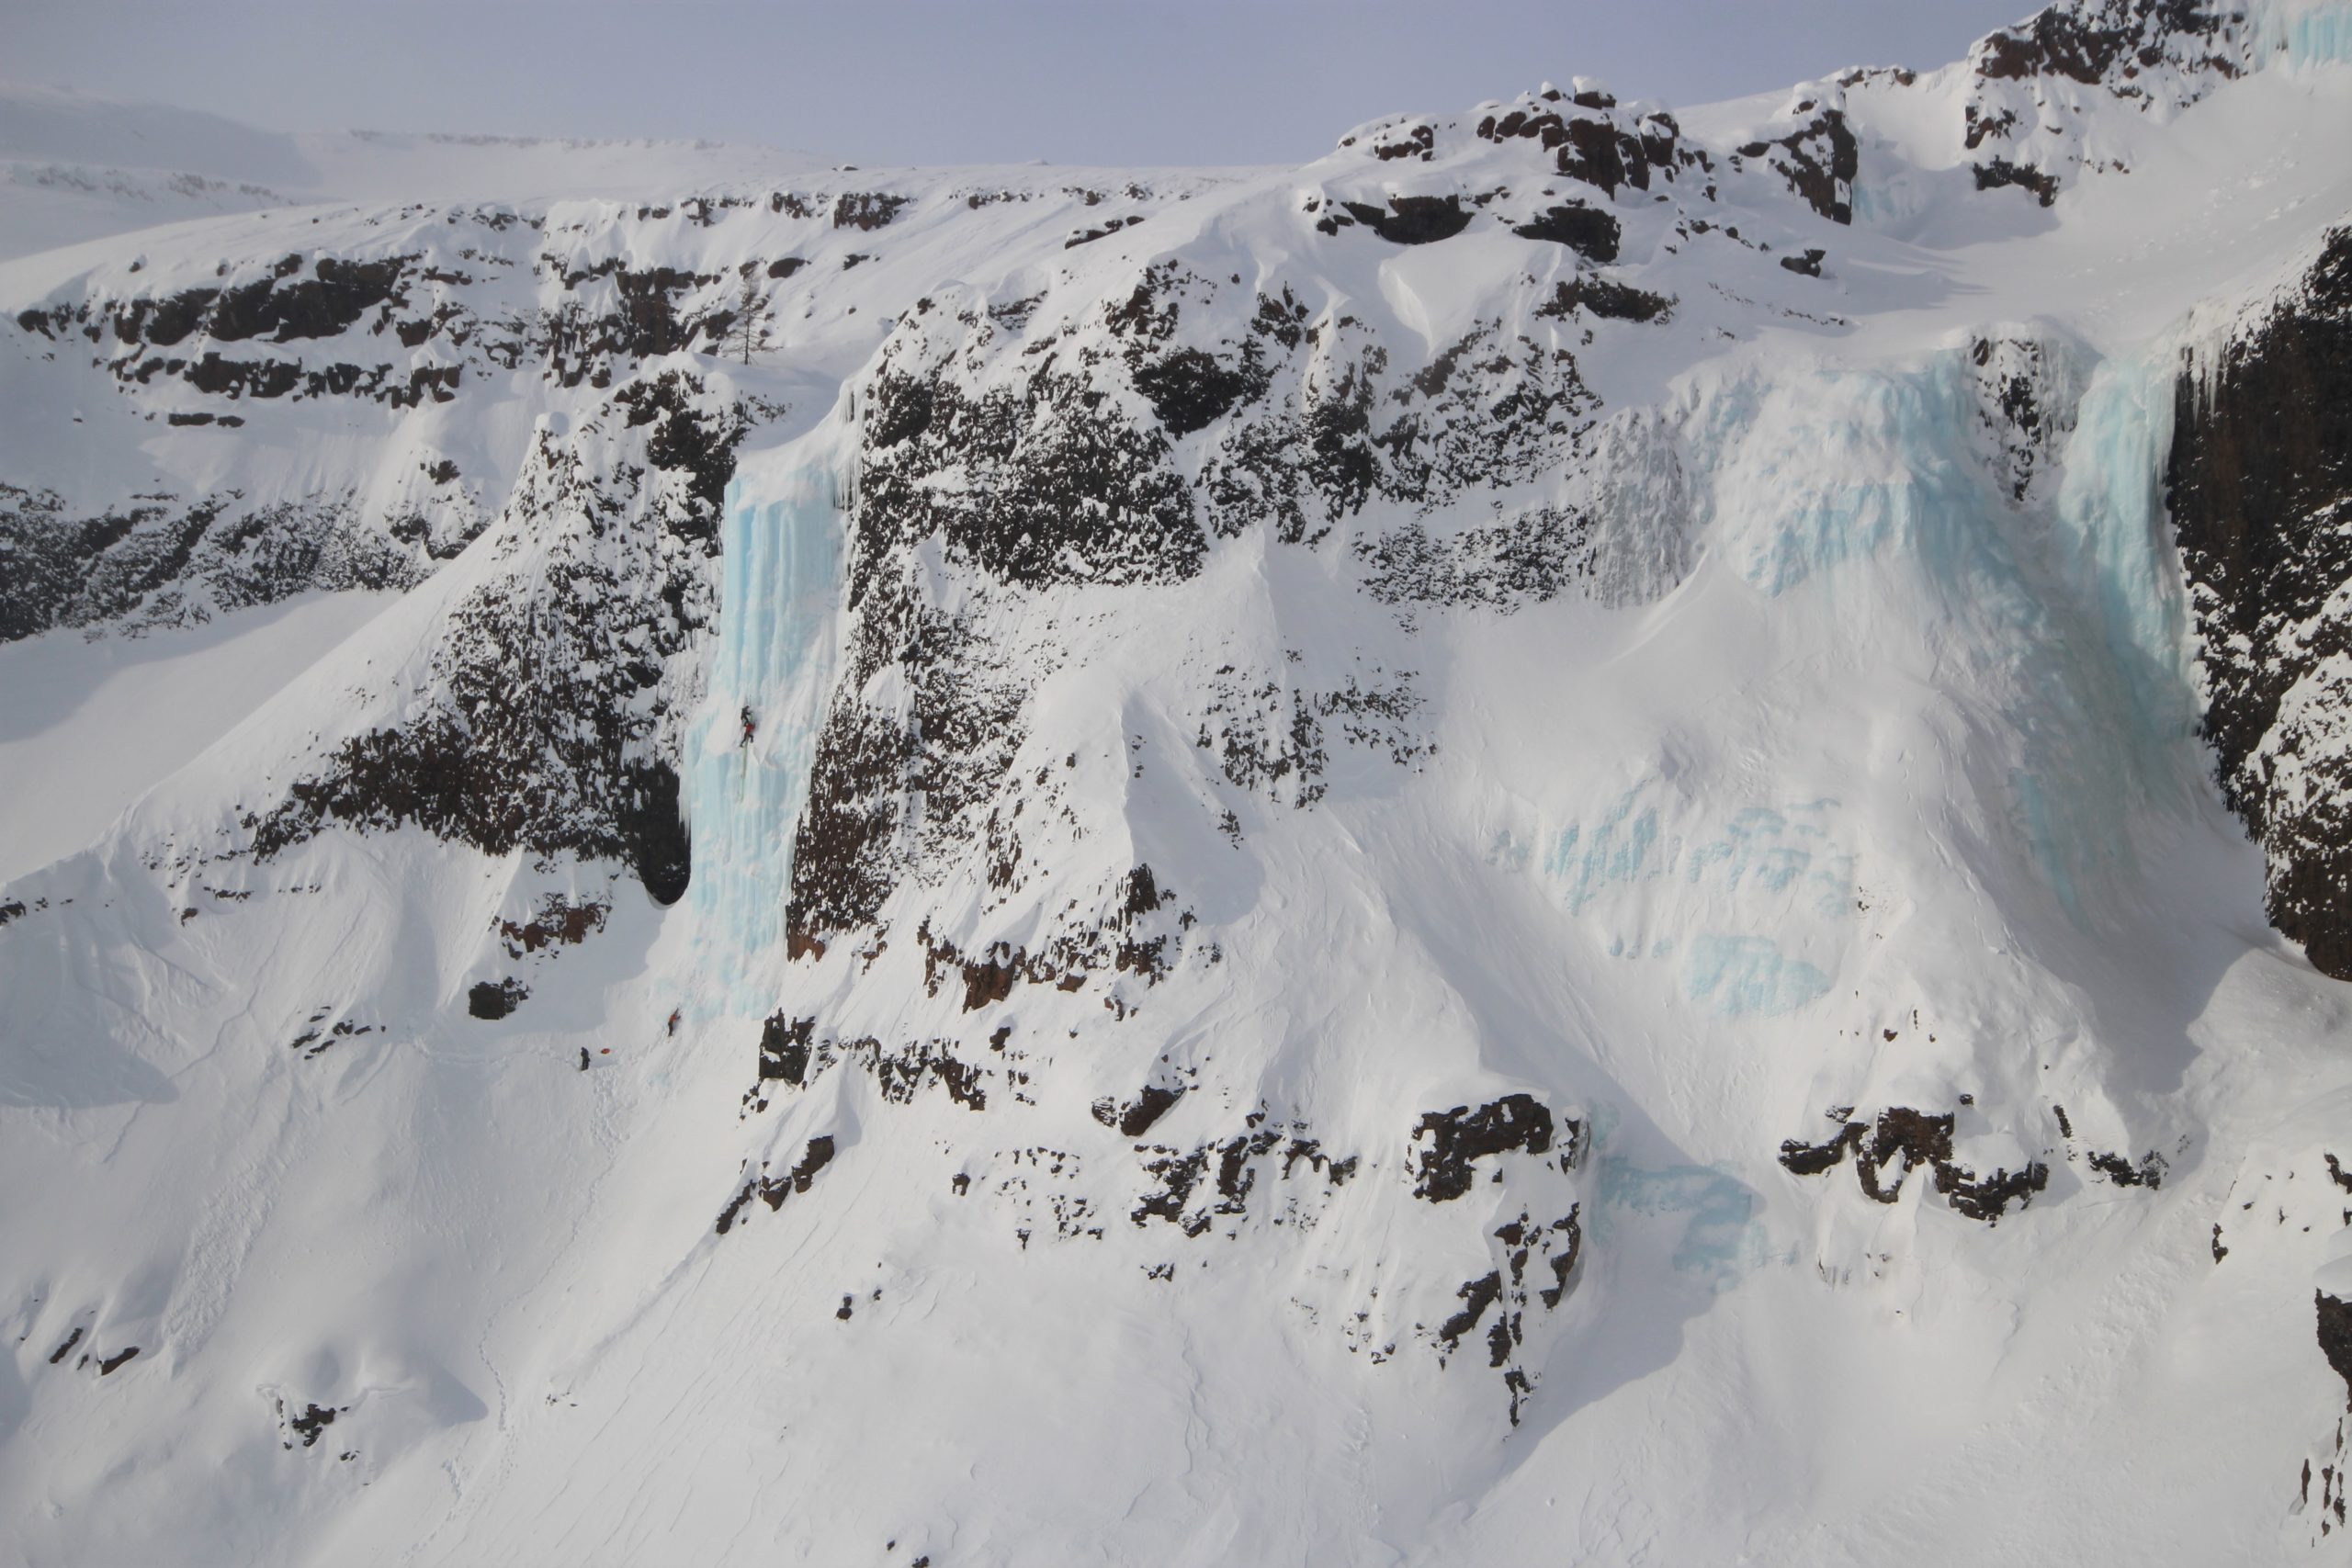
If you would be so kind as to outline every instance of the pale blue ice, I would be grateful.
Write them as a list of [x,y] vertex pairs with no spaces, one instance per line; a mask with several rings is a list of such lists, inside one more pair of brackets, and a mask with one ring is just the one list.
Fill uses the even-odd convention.
[[796,827],[806,800],[815,744],[831,683],[836,613],[842,592],[842,527],[840,488],[828,472],[806,470],[794,474],[779,494],[751,501],[730,491],[724,523],[719,634],[706,705],[691,741],[685,801],[692,831],[691,902],[699,918],[718,1002],[763,1007],[762,962],[781,941]]
[[1772,1016],[1792,1011],[1827,993],[1831,976],[1813,964],[1787,956],[1769,937],[1711,935],[1694,936],[1687,950],[1685,980],[1688,996],[1724,1016]]
[[2352,62],[2352,6],[2331,5],[2304,7],[2275,4],[2259,12],[2256,35],[2258,47],[2270,51],[2283,51],[2294,65]]

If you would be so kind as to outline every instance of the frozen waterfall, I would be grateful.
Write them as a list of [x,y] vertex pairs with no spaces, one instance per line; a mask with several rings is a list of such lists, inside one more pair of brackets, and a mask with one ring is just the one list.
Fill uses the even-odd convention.
[[816,739],[832,682],[847,485],[828,467],[794,468],[774,486],[756,486],[741,479],[730,488],[724,525],[719,633],[704,710],[692,740],[685,798],[693,832],[691,895],[709,966],[706,1002],[724,1007],[762,1005],[757,981],[781,939],[796,825],[805,804]]

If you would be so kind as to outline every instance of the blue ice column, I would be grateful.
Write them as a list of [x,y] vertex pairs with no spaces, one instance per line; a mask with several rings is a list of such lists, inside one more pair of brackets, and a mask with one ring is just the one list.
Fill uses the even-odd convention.
[[795,829],[806,801],[815,743],[831,692],[842,581],[843,488],[828,469],[801,469],[755,501],[730,492],[723,526],[719,635],[705,706],[691,740],[686,800],[692,832],[691,904],[696,913],[707,1001],[729,1008],[766,1006],[763,979],[779,964]]
[[2291,67],[2352,62],[2352,6],[2335,4],[2303,6],[2273,4],[2256,13],[2256,49],[2263,53],[2283,52]]
[[2123,674],[2132,728],[2142,740],[2170,741],[2193,729],[2198,716],[2188,662],[2185,600],[2163,495],[2164,472],[2174,424],[2175,362],[2165,355],[2100,364],[2078,404],[2075,427],[2064,451],[2064,474],[2057,498],[2058,541],[2070,587],[2097,619],[2109,652]]
[[2029,666],[2045,699],[2020,717],[2025,747],[2012,781],[2022,835],[2062,904],[2079,924],[2089,919],[2088,896],[2095,881],[2134,863],[2128,818],[2142,804],[2185,806],[2205,767],[2190,742],[2198,719],[2185,592],[2164,495],[2164,473],[2173,434],[2177,350],[2166,346],[2096,367],[2076,408],[2052,513],[2045,604],[2049,613]]

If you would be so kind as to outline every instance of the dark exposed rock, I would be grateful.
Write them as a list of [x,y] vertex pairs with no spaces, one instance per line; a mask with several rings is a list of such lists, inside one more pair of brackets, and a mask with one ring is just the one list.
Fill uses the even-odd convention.
[[1119,912],[1126,922],[1155,913],[1165,904],[1172,902],[1176,897],[1173,890],[1162,890],[1155,874],[1148,864],[1138,864],[1129,873],[1125,882],[1125,895]]
[[2041,206],[2047,207],[2053,203],[2060,188],[2057,177],[2046,171],[1994,157],[1973,166],[1975,189],[1986,190],[2015,186],[2021,187],[2034,194]]
[[302,385],[302,367],[299,361],[272,359],[232,359],[209,349],[186,371],[187,384],[209,395],[263,400],[285,396]]
[[[1475,1109],[1465,1106],[1423,1115],[1412,1136],[1418,1156],[1414,1196],[1433,1202],[1448,1201],[1468,1192],[1476,1176],[1472,1162],[1513,1150],[1541,1156],[1552,1150],[1555,1125],[1552,1111],[1529,1093],[1518,1092]],[[1572,1121],[1562,1124],[1565,1134],[1564,1163],[1573,1163],[1579,1126]]]
[[[68,619],[75,601],[84,597],[94,561],[141,524],[162,515],[162,508],[141,508],[123,514],[74,519],[64,515],[64,501],[53,491],[34,491],[0,484],[0,642],[29,637]],[[128,590],[134,599],[143,589]]]
[[1997,465],[2006,469],[2010,500],[2023,503],[2038,474],[2046,473],[2075,427],[2079,394],[2071,376],[2067,354],[2054,343],[2033,333],[1994,333],[1973,339],[1967,354],[1975,388],[1978,429],[1996,450]]
[[[1037,367],[1014,386],[972,380],[961,356],[995,339],[993,313],[975,308],[955,315],[926,299],[904,318],[861,395],[861,477],[851,514],[851,661],[817,740],[808,805],[796,829],[786,939],[796,953],[874,919],[909,858],[908,816],[918,817],[914,852],[959,853],[973,841],[990,845],[993,880],[1019,874],[1009,829],[988,815],[1021,734],[1029,678],[1013,674],[964,617],[934,609],[910,554],[921,540],[941,539],[952,563],[993,586],[1020,592],[1061,583],[1139,585],[1181,581],[1196,573],[1207,551],[1192,486],[1172,464],[1169,431],[1200,429],[1263,387],[1247,354],[1169,351],[1177,305],[1165,275],[1156,272],[1105,313],[1122,345],[1120,357]],[[858,694],[890,667],[912,694],[911,712],[870,706]],[[1104,395],[1123,368],[1169,420],[1136,419],[1132,403]],[[933,482],[949,469],[964,477],[955,487]]]
[[677,352],[688,346],[696,333],[695,324],[678,316],[676,297],[686,290],[718,281],[715,276],[663,266],[639,270],[621,266],[613,276],[623,302],[622,327],[616,334],[607,333],[599,342],[605,351],[641,359]]
[[[325,1428],[334,1424],[338,1415],[347,1413],[348,1407],[334,1407],[311,1403],[298,1415],[287,1416],[285,1404],[281,1399],[278,1403],[278,1411],[288,1428],[306,1449],[315,1446]],[[295,1445],[289,1440],[283,1445],[289,1450]]]
[[1554,1283],[1539,1292],[1540,1299],[1547,1309],[1556,1308],[1569,1289],[1569,1278],[1581,1254],[1582,1235],[1577,1211],[1574,1210],[1565,1219],[1555,1223],[1552,1228],[1565,1237],[1565,1244],[1549,1257],[1548,1265],[1554,1276]]
[[1799,255],[1784,255],[1779,258],[1779,265],[1785,270],[1804,276],[1817,277],[1822,276],[1821,264],[1826,254],[1826,251],[1816,247],[1807,249]]
[[[632,265],[621,256],[586,262],[551,250],[537,256],[534,271],[569,294],[600,281],[606,290],[520,315],[468,292],[518,259],[500,254],[492,235],[518,226],[538,231],[542,221],[488,209],[450,211],[434,240],[479,264],[462,267],[418,254],[221,263],[221,284],[116,299],[101,293],[20,312],[16,324],[57,343],[80,335],[111,355],[104,367],[131,394],[171,380],[209,400],[366,397],[398,410],[457,399],[476,375],[540,366],[560,385],[627,386],[632,358],[715,341],[729,319],[718,276]],[[174,624],[315,588],[408,589],[465,547],[485,522],[461,494],[446,497],[429,516],[399,501],[389,516],[361,512],[357,497],[320,496],[254,508],[232,493],[196,498],[146,497],[113,516],[78,516],[58,497],[0,491],[0,640],[59,625]],[[656,384],[632,395],[634,418],[647,420],[655,468],[694,472],[699,504],[674,520],[690,532],[699,524],[714,549],[716,503],[731,466],[724,434],[705,421],[668,417],[679,404]],[[657,807],[622,829],[642,865],[673,863],[649,879],[674,890],[684,880],[683,830]],[[184,403],[153,415],[183,428],[233,429],[243,416]],[[270,354],[268,346],[338,341],[394,350],[386,357],[347,347],[299,358]],[[696,223],[743,198],[694,197],[680,208]],[[628,800],[658,800],[663,777],[651,773],[629,783]],[[435,485],[456,480],[454,464],[427,465]],[[431,344],[435,351],[421,363],[401,353]]]
[[[2207,0],[2078,0],[2077,4],[2050,6],[2021,23],[1995,31],[1980,40],[1971,58],[1975,74],[1987,80],[2023,79],[2037,75],[2056,76],[2086,85],[2098,85],[2120,68],[2156,66],[2163,62],[2167,41],[2203,42],[2209,51],[2219,38],[2224,10]],[[2208,52],[2206,66],[2228,76],[2238,70],[2227,54]]]
[[1645,322],[1669,320],[1675,300],[1670,298],[1602,277],[1581,276],[1555,284],[1553,294],[1534,313],[1541,318],[1565,319],[1580,308],[1596,317]]
[[378,305],[404,303],[400,288],[404,272],[414,257],[394,257],[374,262],[357,262],[321,256],[312,279],[287,282],[283,277],[223,292],[206,325],[210,335],[224,342],[268,334],[277,342],[338,336]]
[[735,316],[715,289],[729,281],[723,274],[705,274],[670,266],[634,267],[622,257],[609,256],[584,267],[571,267],[554,254],[540,257],[541,268],[571,293],[594,281],[610,279],[617,299],[617,310],[594,310],[572,299],[541,314],[537,332],[517,351],[526,349],[546,359],[548,374],[559,385],[607,387],[632,361],[684,351],[700,344],[715,350]]
[[790,1020],[781,1010],[764,1021],[759,1047],[758,1077],[763,1080],[778,1079],[798,1088],[807,1081],[810,1056],[810,1038],[816,1021],[813,1017]]
[[253,507],[232,491],[187,502],[158,496],[121,511],[86,517],[71,515],[62,496],[0,484],[0,643],[62,626],[93,626],[113,621],[170,626],[318,589],[405,589],[422,581],[463,538],[445,541],[422,525],[403,536],[398,528],[379,533],[339,497]]
[[907,197],[878,193],[844,193],[836,199],[831,215],[832,227],[869,231],[888,226],[911,200]]
[[1175,1224],[1188,1236],[1199,1235],[1213,1223],[1209,1212],[1186,1213],[1192,1195],[1205,1168],[1209,1151],[1204,1147],[1182,1155],[1173,1150],[1156,1151],[1143,1162],[1145,1170],[1161,1184],[1159,1190],[1145,1194],[1129,1216],[1139,1228],[1153,1218]]
[[1859,145],[1842,109],[1806,100],[1795,106],[1795,114],[1811,117],[1784,137],[1757,141],[1740,147],[1741,157],[1761,161],[1781,175],[1791,189],[1823,217],[1845,225],[1852,221],[1852,186],[1859,174]]
[[717,546],[717,514],[735,448],[760,412],[713,399],[694,378],[669,371],[616,393],[605,418],[625,439],[608,447],[542,437],[507,509],[513,526],[548,528],[539,557],[491,579],[449,607],[431,665],[436,699],[399,725],[352,736],[291,784],[282,805],[248,818],[254,854],[266,859],[334,824],[377,831],[410,823],[495,854],[523,849],[628,863],[656,901],[673,902],[684,890],[690,860],[674,758],[682,729],[664,681],[671,663],[692,657],[716,607],[708,561]]
[[1966,148],[1981,153],[1974,164],[1978,189],[2015,186],[2031,190],[2045,207],[2084,158],[2066,135],[2087,86],[2142,110],[2177,113],[2251,64],[2257,39],[2245,6],[2205,0],[2069,0],[1981,39],[1971,54],[1963,109]]
[[620,859],[635,869],[649,896],[661,906],[676,904],[687,889],[691,866],[691,842],[680,803],[680,781],[674,767],[666,760],[632,760],[624,763],[610,800]]
[[301,1053],[305,1059],[316,1059],[340,1042],[374,1033],[378,1026],[359,1023],[348,1018],[336,1020],[330,1027],[321,1028],[331,1009],[322,1008],[309,1019],[310,1027],[289,1043],[288,1048]]
[[787,927],[788,949],[794,957],[826,952],[826,936],[871,923],[895,883],[896,864],[891,852],[903,804],[905,770],[914,750],[903,726],[846,697],[837,702],[817,740],[806,804],[795,830]]
[[2352,979],[2352,762],[2339,740],[2352,694],[2330,671],[2352,645],[2352,617],[2338,596],[2352,579],[2352,227],[2335,230],[2297,288],[2270,312],[2234,334],[2211,363],[2186,366],[2177,383],[2174,436],[2165,473],[2209,700],[2203,728],[2214,752],[2222,795],[2267,852],[2270,919],[2326,975]]
[[2150,1150],[2135,1167],[2124,1154],[2094,1152],[2086,1155],[2086,1163],[2118,1187],[2144,1186],[2152,1190],[2161,1188],[2167,1163],[2160,1155]]
[[548,894],[539,912],[526,921],[499,920],[496,927],[507,947],[509,957],[519,958],[554,944],[580,944],[593,932],[603,931],[610,906],[589,902],[574,904],[559,894]]
[[1162,426],[1170,437],[1181,437],[1203,429],[1227,415],[1241,400],[1264,395],[1266,374],[1250,361],[1230,367],[1202,349],[1179,349],[1135,371],[1136,387],[1150,400]]
[[2346,1382],[2348,1395],[2352,1395],[2352,1303],[2321,1292],[2315,1292],[2318,1343],[2328,1364]]
[[1610,213],[1581,203],[1555,205],[1513,228],[1513,232],[1523,238],[1564,244],[1596,263],[1611,263],[1618,257],[1622,231],[1618,220]]
[[1793,1139],[1782,1143],[1779,1156],[1783,1167],[1798,1177],[1821,1176],[1853,1155],[1859,1184],[1866,1196],[1883,1204],[1895,1202],[1911,1170],[1928,1168],[1934,1188],[1958,1213],[1990,1224],[1996,1223],[2013,1202],[2022,1207],[2047,1186],[2048,1167],[2036,1160],[2013,1172],[2002,1168],[1982,1177],[1955,1160],[1952,1139],[1955,1118],[1951,1113],[1931,1114],[1905,1106],[1883,1110],[1873,1123],[1846,1119],[1833,1138],[1815,1145]]
[[1935,1168],[1936,1190],[1946,1196],[1953,1210],[1964,1216],[1989,1224],[1996,1223],[2012,1201],[2022,1207],[2030,1202],[2031,1194],[2044,1190],[2047,1184],[2047,1168],[2037,1160],[2015,1171],[1997,1169],[1979,1179],[1964,1168],[1943,1164]]
[[[871,384],[863,471],[852,525],[861,543],[861,561],[887,561],[890,546],[940,531],[955,551],[1001,581],[1030,586],[1071,581],[1149,581],[1181,580],[1195,573],[1206,551],[1190,490],[1169,465],[1166,434],[1120,419],[1085,378],[1045,372],[1019,389],[992,388],[974,395],[945,376],[899,371],[886,349],[886,365]],[[987,479],[987,487],[944,495],[926,482],[933,472],[956,463]],[[853,580],[853,601],[863,597],[865,581]]]
[[1123,1104],[1106,1099],[1096,1102],[1091,1112],[1095,1119],[1106,1126],[1114,1126],[1125,1137],[1136,1138],[1143,1136],[1185,1093],[1185,1086],[1164,1087],[1158,1085],[1147,1085],[1133,1101]]
[[614,394],[614,406],[625,411],[628,428],[646,427],[645,459],[656,468],[684,477],[686,505],[668,520],[673,533],[703,542],[715,552],[718,515],[723,506],[726,488],[735,470],[735,452],[749,424],[741,409],[714,416],[700,381],[681,372],[668,369],[657,376],[634,381]]
[[1143,220],[1142,215],[1132,215],[1108,220],[1099,225],[1091,226],[1074,233],[1064,242],[1064,250],[1075,248],[1109,236]]
[[1470,223],[1472,213],[1464,208],[1458,194],[1442,197],[1411,196],[1391,197],[1385,209],[1364,202],[1346,201],[1340,204],[1346,213],[1383,239],[1397,244],[1423,244],[1445,240],[1462,232]]
[[1226,779],[1242,788],[1261,793],[1301,808],[1312,807],[1325,793],[1323,774],[1329,760],[1317,702],[1313,694],[1270,677],[1254,684],[1233,679],[1222,671],[1211,681],[1196,744],[1215,756]]
[[[1271,1168],[1277,1203],[1299,1224],[1312,1213],[1303,1197],[1341,1187],[1357,1173],[1361,1156],[1332,1159],[1302,1123],[1293,1123],[1287,1132],[1266,1122],[1263,1111],[1250,1116],[1250,1131],[1185,1151],[1163,1145],[1136,1145],[1144,1172],[1159,1184],[1157,1190],[1144,1193],[1129,1215],[1139,1229],[1156,1219],[1175,1225],[1186,1237],[1204,1235],[1221,1218],[1238,1219],[1247,1213],[1261,1172]],[[1292,1185],[1301,1165],[1322,1179],[1322,1188]]]
[[1866,1123],[1849,1121],[1833,1138],[1823,1143],[1811,1145],[1793,1139],[1782,1142],[1779,1156],[1780,1163],[1796,1176],[1807,1177],[1824,1174],[1842,1161],[1848,1154],[1859,1148],[1868,1130]]
[[469,1014],[477,1019],[494,1021],[509,1016],[529,995],[527,988],[512,976],[496,982],[485,981],[475,984],[469,992]]
[[[1894,1107],[1882,1111],[1869,1138],[1858,1147],[1857,1170],[1863,1191],[1876,1201],[1892,1204],[1898,1197],[1903,1181],[1913,1168],[1926,1166],[1939,1170],[1952,1164],[1953,1113],[1929,1114],[1906,1107]],[[1894,1168],[1894,1179],[1888,1182],[1883,1175],[1890,1166]]]
[[1571,100],[1555,94],[1522,97],[1503,112],[1482,118],[1476,130],[1479,138],[1498,142],[1530,139],[1553,154],[1557,174],[1592,185],[1609,196],[1624,186],[1647,191],[1654,178],[1671,179],[1687,156],[1679,146],[1679,129],[1670,117],[1657,112],[1636,118],[1619,110],[1613,99],[1600,94],[1583,94]]
[[[1458,1348],[1459,1340],[1476,1328],[1481,1317],[1500,1298],[1502,1292],[1501,1274],[1498,1270],[1464,1283],[1457,1290],[1457,1296],[1464,1303],[1462,1309],[1447,1319],[1439,1328],[1437,1337],[1449,1350]],[[1506,1327],[1502,1354],[1492,1363],[1498,1366],[1509,1356],[1509,1333]]]
[[959,1058],[960,1041],[940,1038],[912,1041],[892,1050],[873,1035],[845,1040],[831,1034],[818,1034],[816,1019],[789,1020],[778,1013],[763,1025],[759,1057],[759,1077],[743,1100],[749,1110],[765,1110],[764,1085],[779,1079],[797,1088],[806,1088],[836,1066],[844,1064],[869,1076],[885,1104],[910,1104],[925,1085],[936,1085],[969,1111],[981,1111],[987,1108],[989,1069]]
[[124,344],[173,346],[199,333],[221,344],[259,339],[278,343],[339,336],[377,308],[406,305],[405,278],[418,257],[413,255],[362,262],[322,255],[311,277],[288,279],[300,266],[299,258],[286,257],[295,267],[278,266],[272,276],[226,288],[198,288],[169,296],[132,298],[114,306],[110,321],[116,337]]
[[1441,540],[1418,523],[1357,541],[1353,550],[1364,566],[1363,591],[1381,603],[1484,606],[1508,614],[1525,603],[1547,603],[1589,575],[1592,569],[1591,524],[1578,513],[1547,508],[1508,523],[1470,528]]
[[946,1089],[950,1098],[974,1111],[985,1110],[986,1097],[979,1086],[979,1069],[953,1055],[954,1041],[934,1040],[912,1043],[893,1053],[883,1049],[879,1042],[870,1038],[848,1043],[847,1049],[873,1077],[885,1103],[909,1104],[927,1081]]
[[[1534,1383],[1534,1373],[1518,1363],[1518,1353],[1523,1343],[1531,1294],[1547,1311],[1555,1310],[1566,1296],[1581,1250],[1582,1234],[1577,1207],[1548,1224],[1534,1221],[1526,1210],[1491,1233],[1500,1247],[1499,1268],[1458,1286],[1455,1297],[1464,1304],[1441,1324],[1431,1339],[1442,1364],[1494,1308],[1494,1314],[1484,1334],[1488,1368],[1504,1371],[1503,1381],[1510,1395],[1510,1416],[1514,1427]],[[1555,1281],[1548,1287],[1537,1284],[1547,1272]]]
[[717,1235],[727,1235],[752,1198],[757,1197],[773,1212],[780,1209],[788,1197],[808,1192],[816,1176],[836,1156],[835,1140],[831,1135],[818,1135],[808,1140],[802,1157],[787,1171],[779,1177],[753,1177],[725,1206],[716,1223]]
[[982,1071],[978,1066],[963,1062],[942,1051],[931,1058],[929,1065],[935,1080],[946,1090],[952,1100],[972,1111],[985,1111],[987,1103],[986,1091],[982,1085]]
[[1427,162],[1434,157],[1434,127],[1427,123],[1416,123],[1377,137],[1371,142],[1371,150],[1374,157],[1384,162],[1408,159]]
[[[955,313],[925,299],[902,322],[860,400],[865,454],[853,525],[853,659],[818,741],[808,806],[796,830],[786,945],[801,955],[874,920],[909,866],[987,844],[991,886],[1023,875],[1016,841],[996,811],[997,793],[1021,732],[1026,682],[998,672],[992,650],[959,619],[930,608],[906,554],[918,539],[944,538],[951,558],[1014,590],[1068,581],[1145,583],[1189,576],[1206,547],[1188,480],[1172,468],[1170,436],[1228,424],[1197,486],[1219,533],[1267,521],[1278,538],[1304,543],[1377,493],[1432,507],[1467,483],[1505,483],[1554,463],[1590,400],[1570,360],[1529,344],[1497,343],[1491,328],[1380,407],[1375,382],[1384,359],[1346,318],[1308,330],[1296,300],[1260,297],[1245,336],[1209,347],[1179,337],[1180,318],[1215,285],[1159,265],[1105,313],[1118,347],[1079,378],[1042,366],[1011,388],[967,376],[964,365],[998,325],[995,308]],[[1304,806],[1321,794],[1314,771],[1327,718],[1350,738],[1401,735],[1386,716],[1355,711],[1385,696],[1363,690],[1292,695],[1278,724],[1227,725],[1220,754],[1229,777],[1278,781]],[[1510,592],[1526,564],[1549,593],[1572,578],[1580,541],[1553,520],[1521,519],[1464,543],[1470,554],[1442,588]],[[968,955],[967,997],[986,1005],[1045,962],[1038,953]],[[1173,959],[1161,932],[1125,932],[1115,944],[1115,966],[1153,981]],[[1266,391],[1283,357],[1306,349],[1311,330],[1319,358],[1302,406]],[[857,694],[892,665],[915,710],[870,708]],[[1133,423],[1135,402],[1107,397],[1123,366],[1156,417]],[[1382,571],[1375,592],[1416,592],[1407,571]],[[1087,461],[1065,465],[1055,453],[1064,428]],[[1051,963],[1055,984],[1073,979],[1069,963]],[[1034,346],[1052,340],[1031,321]]]

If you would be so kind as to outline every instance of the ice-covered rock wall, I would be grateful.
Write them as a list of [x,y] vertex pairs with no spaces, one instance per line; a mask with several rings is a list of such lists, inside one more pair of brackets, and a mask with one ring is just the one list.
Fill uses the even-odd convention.
[[[294,491],[376,474],[406,595],[84,856],[0,897],[0,1116],[36,1111],[1,1147],[0,1293],[24,1348],[0,1391],[0,1500],[80,1561],[101,1498],[125,1521],[198,1497],[296,1559],[356,1538],[660,1555],[669,1528],[710,1557],[1199,1560],[1879,1559],[1893,1529],[1989,1561],[2098,1517],[2120,1558],[2166,1530],[2228,1562],[2286,1506],[2310,1390],[2352,1340],[2313,1263],[2338,1225],[2342,1119],[2340,997],[2261,920],[2262,861],[2203,784],[2199,712],[2271,864],[2278,924],[2337,968],[2346,741],[2343,245],[2251,314],[2237,305],[2352,197],[2330,11],[2084,2],[2005,32],[1946,72],[1865,71],[1684,118],[1590,83],[1363,127],[1305,168],[1210,177],[955,170],[507,213],[322,213],[299,259],[258,217],[127,265],[21,271],[0,394],[28,416],[0,539],[38,570],[0,583],[0,634],[202,615],[346,576],[291,532],[120,515],[36,471],[58,451],[155,454],[181,502],[241,471]],[[2168,133],[2220,123],[2227,156],[2136,162]],[[2210,298],[2222,321],[2181,358],[2182,312]],[[2333,1448],[2306,1527],[2343,1504]],[[2298,71],[2231,78],[2256,48]],[[2196,1506],[2139,1506],[2153,1476]]]
[[2352,729],[2345,716],[2352,694],[2352,603],[2346,603],[2352,563],[2345,535],[2352,517],[2352,230],[2336,229],[2296,281],[2179,365],[2172,393],[2177,429],[2168,446],[2167,486],[2194,612],[2210,736],[2224,795],[2269,852],[2271,917],[2327,973],[2352,977]]

